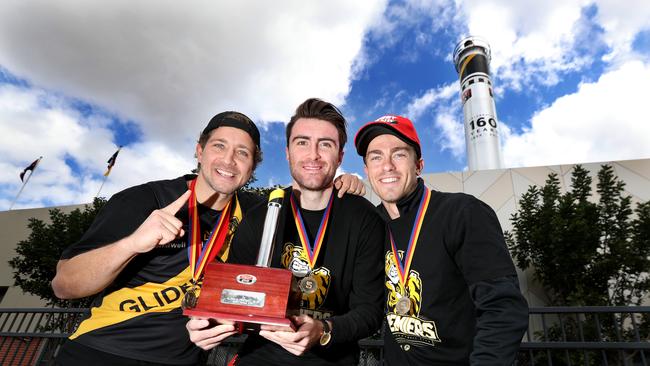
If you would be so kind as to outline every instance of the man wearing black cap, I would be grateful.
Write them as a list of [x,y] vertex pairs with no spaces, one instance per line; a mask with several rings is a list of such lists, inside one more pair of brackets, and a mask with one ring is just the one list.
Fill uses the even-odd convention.
[[83,237],[63,252],[52,286],[56,295],[64,300],[97,295],[92,303],[90,316],[84,320],[60,350],[56,362],[60,365],[186,365],[199,363],[200,350],[189,341],[185,327],[187,320],[182,314],[181,305],[192,306],[198,295],[201,276],[206,263],[212,260],[225,261],[229,253],[229,244],[232,236],[242,218],[261,198],[251,193],[238,191],[250,178],[257,164],[261,161],[260,134],[254,123],[246,116],[238,112],[223,112],[212,118],[200,136],[196,148],[198,175],[187,175],[171,180],[156,181],[129,188],[114,195],[107,203]]
[[366,173],[374,192],[380,197],[379,211],[387,223],[389,239],[385,248],[386,326],[384,340],[384,356],[388,365],[509,365],[513,363],[521,340],[528,323],[528,310],[526,301],[520,293],[515,269],[504,241],[501,229],[493,209],[472,196],[460,193],[451,194],[428,190],[419,176],[423,168],[419,138],[411,121],[403,117],[390,115],[364,125],[354,138],[357,151],[364,159]]
[[[286,152],[293,181],[291,187],[285,189],[285,200],[279,216],[271,267],[291,269],[301,290],[300,315],[292,318],[297,330],[293,332],[263,328],[258,334],[250,334],[240,352],[237,365],[342,365],[354,366],[358,364],[359,351],[358,340],[371,335],[380,327],[382,318],[383,278],[382,258],[383,254],[384,224],[372,205],[366,199],[347,195],[339,199],[332,184],[336,169],[340,166],[347,137],[345,119],[334,105],[312,97],[299,105],[286,128],[287,147]],[[259,250],[267,207],[262,205],[254,208],[244,220],[233,241],[230,261],[243,264],[254,264]],[[232,324],[210,329],[207,319],[193,319],[187,324],[191,339],[202,348],[210,349],[220,342],[234,330]]]

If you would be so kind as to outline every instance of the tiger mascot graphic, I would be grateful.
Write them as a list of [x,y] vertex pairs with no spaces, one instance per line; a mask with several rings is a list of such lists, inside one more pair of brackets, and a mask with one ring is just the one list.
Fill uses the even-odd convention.
[[285,243],[283,248],[282,259],[282,266],[292,272],[303,273],[307,272],[307,275],[311,275],[316,280],[318,287],[317,291],[311,294],[302,293],[301,304],[301,308],[312,309],[310,310],[318,309],[325,302],[331,281],[330,270],[324,267],[320,267],[310,270],[307,254],[302,247],[291,243]]
[[[400,283],[398,271],[394,260],[392,251],[388,251],[385,256],[385,272],[388,279],[385,283],[388,290],[387,306],[389,311],[395,313],[395,307],[400,298],[405,297],[411,299],[411,306],[407,315],[418,317],[421,305],[422,285],[420,277],[418,272],[411,270],[405,287]],[[404,252],[399,249],[398,254],[401,261],[404,256]]]

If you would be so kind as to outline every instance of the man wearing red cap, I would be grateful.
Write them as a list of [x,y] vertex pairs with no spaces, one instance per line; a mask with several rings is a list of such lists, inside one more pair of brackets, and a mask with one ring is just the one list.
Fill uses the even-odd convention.
[[388,365],[468,365],[509,365],[513,363],[528,322],[528,306],[520,292],[515,269],[506,246],[498,220],[490,207],[472,196],[460,193],[445,193],[428,190],[419,176],[423,168],[419,138],[411,121],[403,117],[388,115],[364,125],[354,138],[357,151],[364,160],[366,173],[374,192],[382,199],[378,209],[387,223],[389,239],[385,248],[386,322],[384,341],[384,356]]
[[242,113],[230,111],[215,115],[200,135],[195,151],[198,163],[198,174],[181,176],[175,179],[151,182],[129,188],[111,197],[88,230],[79,241],[66,249],[57,265],[57,273],[52,282],[54,293],[65,300],[95,295],[90,312],[58,353],[56,365],[194,365],[199,362],[200,350],[191,343],[185,330],[186,317],[182,315],[181,305],[191,306],[197,295],[203,268],[211,260],[225,261],[228,256],[230,240],[240,221],[261,198],[251,193],[238,190],[250,179],[257,164],[261,161],[260,134],[254,123]]

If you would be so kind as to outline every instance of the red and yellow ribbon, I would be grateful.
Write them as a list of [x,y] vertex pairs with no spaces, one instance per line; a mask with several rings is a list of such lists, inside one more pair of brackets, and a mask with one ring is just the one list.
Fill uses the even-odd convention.
[[292,211],[300,240],[309,260],[310,269],[314,269],[323,241],[329,220],[334,194],[332,193],[329,200],[321,221],[320,225],[313,244],[309,241],[309,237],[298,206],[295,201],[293,192],[290,198]]
[[411,264],[422,226],[431,196],[431,192],[425,187],[416,216],[406,252],[404,256],[405,257],[403,261],[399,259],[398,251],[390,228],[389,229],[389,235],[394,261],[399,275],[399,279],[402,285],[406,287],[406,282],[408,278]]
[[193,282],[196,283],[203,271],[207,263],[211,262],[219,252],[225,241],[229,226],[230,220],[230,210],[232,199],[226,204],[218,218],[209,236],[204,243],[201,238],[200,220],[198,212],[198,204],[195,189],[197,180],[195,178],[190,185],[191,195],[189,199],[189,214],[188,255]]

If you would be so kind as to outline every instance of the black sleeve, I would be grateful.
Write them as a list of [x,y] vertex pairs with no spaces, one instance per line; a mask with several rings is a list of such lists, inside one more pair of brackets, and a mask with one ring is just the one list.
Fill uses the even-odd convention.
[[505,276],[516,275],[516,271],[503,237],[503,233],[495,213],[489,206],[476,198],[470,197],[468,203],[464,205],[459,212],[459,216],[452,215],[454,221],[452,225],[456,227],[452,231],[455,237],[451,242],[457,247],[451,249],[455,261],[462,273],[468,285],[481,281]]
[[242,212],[244,218],[251,210],[256,208],[261,205],[265,204],[267,201],[267,197],[250,192],[246,191],[238,191],[237,195],[240,205]]
[[[258,253],[263,229],[263,221],[258,220],[259,217],[265,218],[266,206],[258,206],[251,210],[242,220],[235,233],[231,243],[230,252],[227,261],[228,263],[252,265],[256,263]],[[259,211],[264,211],[263,213]]]
[[373,210],[366,218],[357,224],[359,229],[359,240],[356,253],[354,271],[350,274],[353,278],[352,289],[349,296],[349,311],[344,314],[330,318],[333,324],[332,343],[355,342],[360,339],[372,335],[380,328],[383,316],[384,290],[384,279],[383,252],[385,236],[385,224]]
[[69,259],[77,255],[115,242],[133,233],[150,214],[154,210],[158,208],[155,197],[152,190],[146,185],[140,185],[125,190],[113,195],[100,211],[88,230],[84,233],[80,240],[64,250],[60,259]]
[[473,344],[473,350],[470,356],[470,365],[511,365],[515,360],[522,338],[528,327],[528,304],[519,289],[517,276],[507,276],[478,282],[470,286],[470,293],[475,305],[477,314],[477,331]]

